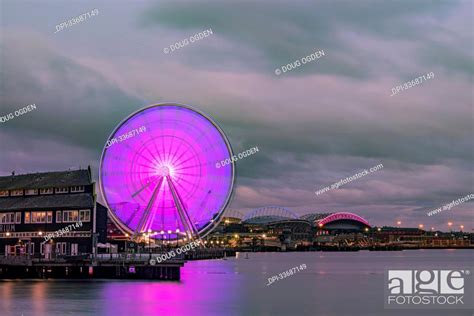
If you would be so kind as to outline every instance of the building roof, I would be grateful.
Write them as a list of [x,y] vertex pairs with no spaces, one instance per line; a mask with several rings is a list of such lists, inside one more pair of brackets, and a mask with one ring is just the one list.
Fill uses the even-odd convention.
[[323,219],[333,213],[310,213],[308,214],[302,215],[300,218],[304,220],[311,221],[309,222],[314,222],[314,221]]
[[244,221],[244,223],[249,224],[266,224],[291,220],[295,220],[292,218],[287,217],[272,215],[265,215],[261,216],[258,216],[250,218]]
[[92,208],[94,205],[93,195],[90,193],[81,193],[77,194],[66,194],[44,195],[31,196],[11,197],[0,197],[0,211],[29,210],[39,209],[58,208],[70,209],[79,208]]
[[19,175],[1,176],[0,179],[0,190],[27,189],[37,189],[55,187],[77,186],[84,185],[89,185],[92,183],[89,169],[84,170],[64,171],[55,172],[37,173]]

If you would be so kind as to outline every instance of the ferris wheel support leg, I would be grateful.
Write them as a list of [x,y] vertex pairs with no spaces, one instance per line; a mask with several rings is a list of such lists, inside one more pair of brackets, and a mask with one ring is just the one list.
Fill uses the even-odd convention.
[[187,236],[192,240],[196,238],[195,237],[200,240],[200,238],[197,230],[190,218],[182,203],[178,193],[172,181],[167,177],[166,177],[171,190],[172,196],[182,223],[185,229],[189,232],[191,236]]
[[132,239],[135,239],[139,235],[147,221],[151,212],[151,210],[155,200],[160,187],[161,187],[163,181],[162,177],[157,184],[149,201],[141,217],[132,237]]

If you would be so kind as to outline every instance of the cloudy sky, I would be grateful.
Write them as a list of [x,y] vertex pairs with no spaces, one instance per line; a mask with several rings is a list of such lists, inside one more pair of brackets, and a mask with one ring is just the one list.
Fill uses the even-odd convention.
[[[425,213],[474,192],[473,27],[473,1],[463,1],[274,1],[115,1],[99,2],[75,1],[37,2],[1,0],[0,117],[29,104],[35,103],[38,110],[0,124],[0,174],[63,170],[91,165],[96,179],[102,149],[110,133],[123,118],[146,105],[170,101],[192,105],[213,117],[225,131],[236,153],[257,145],[259,153],[238,162],[235,195],[229,208],[243,212],[269,204],[283,206],[300,215],[311,212],[353,211],[376,225],[393,225],[399,219],[407,226],[423,225],[446,230],[448,220],[473,230],[474,200],[429,217]],[[381,163],[384,169],[317,196],[315,191]],[[278,76],[274,70],[318,50],[324,50],[324,57]],[[213,35],[169,54],[162,52],[169,45],[209,28]],[[57,24],[96,8],[100,14],[55,34]],[[430,72],[434,72],[434,78],[391,97],[393,87]]]

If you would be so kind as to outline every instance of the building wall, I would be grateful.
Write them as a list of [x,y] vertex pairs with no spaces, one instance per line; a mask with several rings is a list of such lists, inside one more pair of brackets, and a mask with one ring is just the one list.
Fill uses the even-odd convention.
[[[81,183],[77,185],[69,183],[57,191],[53,186],[53,192],[49,194],[34,188],[13,188],[6,187],[10,182],[11,177],[4,177],[1,182],[4,186],[0,186],[0,255],[28,255],[36,257],[44,257],[47,251],[52,257],[62,255],[91,254],[94,241],[94,222],[96,226],[98,243],[106,240],[106,231],[107,209],[96,202],[94,184],[90,179],[90,170],[81,172],[88,172],[89,184]],[[69,172],[59,172],[54,174],[54,182],[61,182],[61,177]],[[21,177],[39,178],[41,174],[21,175]],[[42,196],[47,197],[49,205],[43,205],[35,201],[45,201]],[[51,177],[51,172],[44,175]]]

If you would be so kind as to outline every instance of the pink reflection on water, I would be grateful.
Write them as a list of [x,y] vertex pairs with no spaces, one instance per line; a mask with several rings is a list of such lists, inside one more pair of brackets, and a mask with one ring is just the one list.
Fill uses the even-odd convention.
[[[220,315],[219,311],[226,310],[232,307],[238,300],[240,284],[235,281],[234,265],[230,264],[222,264],[224,261],[217,260],[213,261],[188,262],[182,270],[182,281],[155,281],[145,282],[141,281],[115,282],[106,283],[101,291],[101,298],[103,302],[103,314],[108,315],[206,315]],[[186,265],[195,265],[187,270]]]

